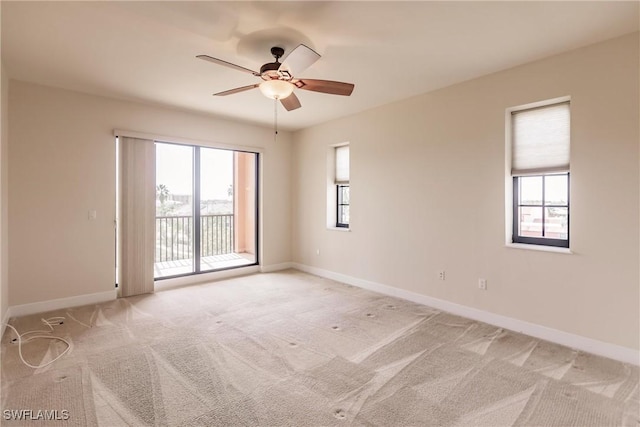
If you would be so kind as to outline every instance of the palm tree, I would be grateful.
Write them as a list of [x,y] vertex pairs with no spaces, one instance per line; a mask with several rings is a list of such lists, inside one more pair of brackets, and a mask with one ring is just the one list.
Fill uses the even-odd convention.
[[156,186],[156,196],[159,201],[160,201],[161,205],[164,205],[165,202],[170,193],[168,188],[163,184],[160,184]]

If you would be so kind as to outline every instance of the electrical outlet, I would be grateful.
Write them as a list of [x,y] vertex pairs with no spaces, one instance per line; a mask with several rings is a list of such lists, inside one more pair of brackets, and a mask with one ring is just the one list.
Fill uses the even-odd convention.
[[440,280],[444,281],[445,279],[445,271],[439,271],[438,274],[439,280]]
[[487,280],[485,279],[479,279],[478,282],[478,288],[482,290],[487,290]]

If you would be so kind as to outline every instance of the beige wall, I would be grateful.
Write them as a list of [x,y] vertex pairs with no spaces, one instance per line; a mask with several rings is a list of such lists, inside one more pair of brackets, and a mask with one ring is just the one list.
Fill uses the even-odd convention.
[[[294,261],[635,349],[639,348],[639,219],[638,38],[635,34],[501,72],[295,133],[280,132],[277,144],[269,129],[183,112],[82,94],[11,80],[9,98],[5,76],[1,82],[2,106],[0,165],[2,251],[0,308],[4,314],[7,303],[15,305],[113,290],[115,181],[113,128],[263,148],[260,251],[263,266]],[[506,248],[505,241],[505,108],[566,95],[572,96],[572,255]],[[344,141],[351,145],[352,231],[347,233],[326,229],[327,147]],[[488,291],[477,290],[477,278],[488,278]],[[97,221],[86,219],[90,208],[98,211]],[[446,282],[437,281],[437,270],[446,270]],[[7,101],[10,111],[7,127]]]
[[[293,151],[293,253],[295,262],[395,287],[633,349],[639,348],[639,176],[638,33],[511,69],[294,133]],[[568,95],[572,101],[571,189],[571,255],[505,247],[505,108]],[[326,147],[340,142],[351,142],[351,233],[326,229]],[[476,287],[479,277],[488,279],[488,291],[481,291]],[[446,281],[438,281],[437,270],[446,270]]]
[[[290,150],[290,134],[281,131],[276,145],[273,141],[272,130],[208,116],[120,101],[11,80],[10,84],[9,205],[10,250],[9,261],[9,305],[16,305],[113,290],[114,284],[114,247],[115,173],[114,128],[228,144],[260,147],[264,149],[262,183],[263,209],[262,264],[267,266],[291,260],[290,245],[289,209],[281,209],[289,206]],[[97,220],[88,220],[88,210],[97,210]]]
[[0,91],[1,95],[0,114],[1,117],[0,122],[0,322],[6,317],[9,303],[8,258],[8,99],[9,81],[7,73],[3,66],[1,66],[0,73]]

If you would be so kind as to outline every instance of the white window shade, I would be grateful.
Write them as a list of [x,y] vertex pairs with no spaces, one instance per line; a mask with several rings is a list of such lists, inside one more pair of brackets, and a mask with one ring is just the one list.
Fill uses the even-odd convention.
[[349,167],[349,145],[336,147],[335,152],[335,171],[336,169],[335,180],[336,184],[344,184],[348,183],[350,178]]
[[542,173],[563,172],[568,172],[570,164],[570,113],[569,102],[526,110],[512,112],[512,175],[516,176]]

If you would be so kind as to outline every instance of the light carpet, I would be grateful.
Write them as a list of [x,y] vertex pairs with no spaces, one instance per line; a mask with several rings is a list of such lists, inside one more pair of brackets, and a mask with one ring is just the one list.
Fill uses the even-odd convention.
[[[11,323],[21,332],[41,328],[40,317],[66,316],[64,324],[55,328],[55,333],[71,342],[71,351],[48,367],[35,370],[22,365],[9,328],[2,339],[2,425],[109,426],[347,426],[639,426],[638,367],[602,358],[405,301],[295,271],[244,277],[111,301],[107,303],[12,319]],[[43,340],[24,344],[24,357],[34,365],[50,360],[65,348],[65,344]],[[34,418],[38,410],[67,411],[66,421],[7,420],[8,411],[31,410]]]

